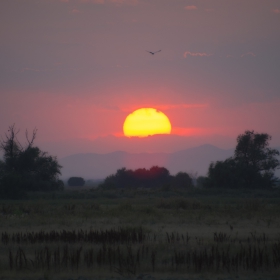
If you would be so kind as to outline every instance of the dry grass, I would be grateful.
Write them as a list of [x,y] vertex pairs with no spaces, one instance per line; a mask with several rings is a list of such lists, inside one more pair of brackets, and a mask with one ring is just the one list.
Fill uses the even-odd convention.
[[[172,193],[169,197],[161,192],[121,192],[107,192],[100,194],[97,190],[93,199],[36,199],[24,201],[0,201],[0,230],[2,237],[0,248],[0,274],[6,277],[13,277],[24,275],[29,277],[56,276],[76,275],[121,276],[133,276],[143,273],[158,275],[190,273],[194,275],[205,274],[216,275],[221,274],[252,275],[257,272],[268,276],[268,271],[277,275],[280,264],[280,203],[276,196],[269,198],[253,197],[193,195],[186,193]],[[139,236],[139,229],[145,237],[134,242],[131,236]],[[114,243],[108,239],[108,231],[114,236]],[[86,236],[95,234],[102,237],[90,239]],[[41,239],[34,241],[31,237],[37,236],[41,232]],[[43,234],[50,236],[44,239]],[[122,239],[115,238],[122,235]]]

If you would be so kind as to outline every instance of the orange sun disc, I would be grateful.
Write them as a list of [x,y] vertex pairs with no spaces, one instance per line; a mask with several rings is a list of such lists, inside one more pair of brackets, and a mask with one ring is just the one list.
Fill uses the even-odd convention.
[[127,116],[124,122],[123,127],[124,136],[131,137],[135,136],[140,137],[146,137],[150,135],[161,134],[171,134],[171,124],[167,116],[163,113],[153,108],[142,108],[137,110],[136,110]]

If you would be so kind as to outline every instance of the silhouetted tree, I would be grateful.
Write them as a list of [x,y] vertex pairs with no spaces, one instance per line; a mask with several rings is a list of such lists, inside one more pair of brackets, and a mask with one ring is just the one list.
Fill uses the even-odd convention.
[[129,184],[133,183],[132,176],[132,171],[125,168],[120,168],[122,169],[118,169],[116,173],[111,175],[107,176],[103,183],[100,186],[103,188],[126,188],[132,185]]
[[[278,150],[269,148],[269,141],[271,140],[271,136],[265,133],[258,134],[253,131],[245,131],[245,133],[238,136],[237,139],[237,145],[235,151],[235,159],[242,168],[246,169],[248,175],[244,177],[248,186],[252,186],[260,183],[270,188],[273,184],[274,172],[280,165],[279,158],[276,157],[280,155]],[[259,176],[255,176],[258,174]]]
[[204,176],[199,176],[196,181],[196,186],[199,188],[207,187],[208,177]]
[[0,164],[0,197],[5,198],[17,198],[22,196],[25,191],[45,191],[61,189],[62,188],[62,184],[58,177],[59,176],[61,167],[58,163],[56,157],[50,156],[45,152],[43,152],[37,147],[33,146],[37,131],[35,128],[30,139],[28,135],[28,131],[25,132],[27,144],[25,147],[17,140],[18,129],[16,132],[15,125],[10,126],[7,134],[5,134],[5,139],[0,140],[0,148],[4,153],[4,160]]
[[242,168],[233,158],[229,158],[224,161],[218,161],[214,163],[212,162],[209,167],[208,172],[208,180],[205,181],[206,185],[210,187],[221,188],[241,188],[246,187],[244,180],[244,175],[245,175],[247,171]]
[[269,148],[269,141],[272,137],[265,133],[258,134],[253,131],[245,131],[245,133],[238,136],[237,139],[237,145],[235,150],[234,157],[227,159],[224,161],[219,161],[210,164],[208,172],[208,178],[207,183],[209,187],[238,188],[248,188],[252,189],[259,188],[271,188],[277,181],[274,175],[275,170],[280,166],[279,157],[279,151]]
[[188,173],[182,172],[178,172],[174,177],[172,181],[172,186],[179,188],[191,188],[193,186],[192,181],[192,179]]
[[67,182],[69,186],[84,186],[85,184],[85,180],[81,177],[71,177],[67,180],[69,181]]
[[132,176],[134,181],[134,185],[138,186],[139,187],[158,187],[166,183],[170,180],[170,174],[169,172],[166,168],[162,167],[154,166],[149,169],[141,168],[142,169],[137,169],[133,171]]
[[148,187],[146,188],[153,187],[158,187],[169,182],[172,179],[167,169],[163,167],[154,166],[149,169],[144,168],[140,168],[133,171],[123,168],[117,170],[116,174],[108,176],[105,180],[101,187],[106,188],[125,188]]

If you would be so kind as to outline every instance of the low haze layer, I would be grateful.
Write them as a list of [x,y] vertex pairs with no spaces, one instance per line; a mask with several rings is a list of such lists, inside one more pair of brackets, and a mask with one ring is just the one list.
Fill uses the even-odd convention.
[[165,167],[174,175],[180,171],[187,172],[192,175],[206,175],[210,162],[218,160],[224,160],[233,154],[233,150],[225,150],[209,145],[204,145],[202,146],[172,153],[138,153],[116,152],[105,154],[95,154],[93,153],[72,155],[64,158],[60,161],[63,166],[62,171],[62,177],[66,179],[72,176],[81,176],[87,179],[102,179],[112,174],[116,173],[117,169],[123,168],[132,169],[134,170],[140,167],[149,169],[153,166],[161,166]]

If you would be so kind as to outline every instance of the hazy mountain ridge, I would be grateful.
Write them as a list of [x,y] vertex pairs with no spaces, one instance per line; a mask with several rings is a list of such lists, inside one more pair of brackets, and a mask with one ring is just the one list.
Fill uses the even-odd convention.
[[[88,153],[105,154],[117,151],[124,151],[135,154],[136,153],[172,153],[203,145],[206,143],[204,137],[186,136],[175,135],[169,134],[171,135],[155,135],[143,138],[135,137],[127,138],[129,137],[118,137],[110,135],[99,137],[92,140],[86,139],[72,139],[56,142],[45,142],[40,143],[40,147],[44,150],[50,152],[50,154],[58,156],[58,158],[63,158],[73,153],[73,151],[78,151],[81,153]],[[220,135],[213,135],[208,143],[210,143],[214,145],[225,149],[235,145],[233,139],[226,138]]]
[[76,154],[65,157],[59,160],[59,163],[63,166],[62,171],[62,178],[67,178],[71,176],[80,176],[89,179],[93,178],[98,179],[104,178],[109,175],[115,173],[117,169],[124,167],[129,169],[146,168],[156,165],[166,167],[173,175],[180,171],[191,172],[195,173],[196,172],[200,175],[206,175],[209,165],[212,161],[223,160],[233,155],[234,149],[221,149],[209,144],[187,149],[172,153],[131,153],[120,151],[105,154],[91,153]]

